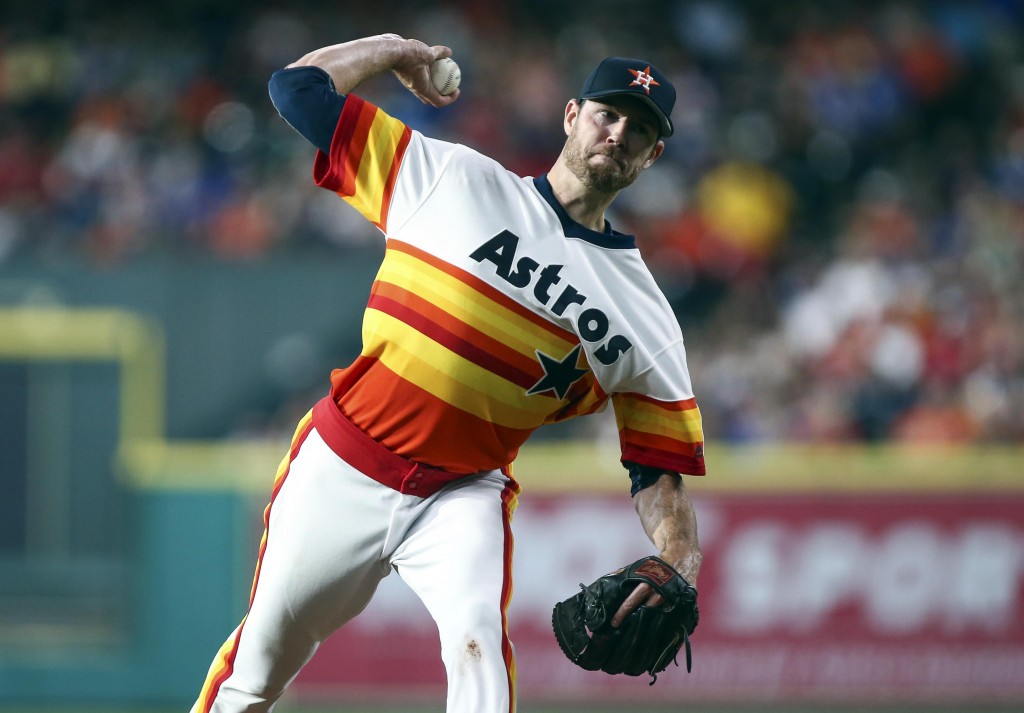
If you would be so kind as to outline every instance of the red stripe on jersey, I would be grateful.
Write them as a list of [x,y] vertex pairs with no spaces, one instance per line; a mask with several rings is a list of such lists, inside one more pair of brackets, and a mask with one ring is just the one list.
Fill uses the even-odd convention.
[[375,225],[385,233],[387,229],[387,222],[393,193],[404,154],[409,144],[412,134],[411,130],[406,125],[396,148],[393,160],[384,186],[381,206],[379,223]]
[[[346,186],[346,179],[349,171],[345,169],[346,162],[355,158],[354,166],[357,170],[364,145],[352,146],[352,138],[366,102],[354,95],[347,95],[340,117],[333,136],[329,156],[318,150],[314,163],[313,174],[314,181],[317,186],[349,196],[354,195],[354,186],[351,182]],[[342,167],[340,175],[332,166]]]
[[[591,415],[598,412],[606,405],[607,397],[602,395],[602,391],[591,373],[585,376],[571,387],[567,397],[569,405],[550,417],[548,423],[555,423],[586,415]],[[594,396],[590,398],[584,398],[589,394],[585,392],[593,392]]]
[[513,592],[512,569],[514,550],[514,541],[511,525],[513,514],[516,507],[520,486],[512,478],[502,493],[504,540],[503,565],[503,579],[501,597],[502,651],[508,679],[509,713],[516,711],[516,669],[513,646],[508,634],[508,621],[507,612]]
[[[349,419],[379,443],[398,455],[452,472],[467,473],[493,469],[512,462],[523,444],[534,429],[501,426],[486,419],[455,408],[440,398],[402,378],[378,360],[371,357],[360,357],[353,366],[359,373],[358,378],[348,380],[345,370],[336,370],[332,375],[332,396]],[[395,408],[394,404],[403,404],[403,409]]]
[[[351,125],[350,135],[345,138],[345,143],[341,144],[342,152],[339,157],[338,165],[343,166],[344,173],[339,193],[345,196],[352,196],[356,194],[357,188],[356,183],[370,131],[378,110],[375,106],[360,100],[357,106],[358,113],[348,120]],[[345,122],[344,109],[341,121]],[[345,109],[348,106],[347,98]]]
[[406,305],[411,309],[454,333],[464,334],[470,341],[483,347],[488,352],[503,360],[513,367],[527,373],[536,373],[539,378],[537,357],[532,351],[528,354],[521,352],[499,340],[479,330],[426,299],[397,284],[378,280],[372,287],[371,294],[379,294]]
[[658,451],[663,451],[669,453],[679,453],[689,456],[695,455],[698,446],[703,446],[701,441],[687,441],[669,436],[623,427],[620,431],[620,437],[623,442],[642,448],[647,448]]
[[464,270],[444,261],[409,244],[392,239],[388,243],[388,247],[412,256],[448,274],[476,290],[484,296],[521,317],[557,336],[566,340],[575,345],[579,340],[573,332],[562,328],[509,297],[480,278]]
[[[521,356],[504,345],[439,310],[430,310],[427,305],[403,304],[378,291],[369,298],[368,308],[379,310],[401,321],[471,362],[525,389],[529,389],[539,378],[539,374],[527,372],[508,362]],[[442,316],[454,327],[461,333],[457,334],[450,328],[440,323]]]
[[[642,465],[690,475],[706,475],[706,470],[703,455],[703,444],[685,444],[667,439],[660,440],[669,440],[674,450],[664,450],[660,448],[642,445],[638,445],[634,442],[623,443],[621,460],[634,462]],[[619,438],[628,438],[632,441],[634,437],[631,433],[626,433]],[[680,452],[680,447],[689,452]]]

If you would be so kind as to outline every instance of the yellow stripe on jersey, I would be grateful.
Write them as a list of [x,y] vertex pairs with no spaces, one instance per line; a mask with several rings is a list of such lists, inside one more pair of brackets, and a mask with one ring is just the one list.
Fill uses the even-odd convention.
[[[363,334],[365,348],[363,354],[375,358],[404,379],[456,408],[493,423],[510,428],[534,428],[544,420],[554,404],[550,399],[526,396],[524,388],[464,358],[402,321],[378,310],[368,309],[364,317]],[[487,404],[488,412],[481,412],[480,406]],[[380,345],[387,345],[383,351],[377,352]]]
[[411,255],[390,250],[376,279],[401,286],[415,285],[415,292],[449,314],[467,315],[466,321],[485,334],[534,359],[535,349],[553,355],[566,353],[575,345],[568,332],[565,337],[560,337],[547,330],[541,329],[515,312],[499,304],[459,279]]
[[331,147],[330,156],[318,152],[314,168],[314,180],[320,186],[334,191],[379,228],[385,230],[390,202],[400,163],[411,136],[411,129],[371,104],[350,93],[346,99]]
[[632,429],[688,442],[700,442],[703,438],[701,412],[695,407],[679,410],[667,409],[647,401],[631,398],[625,393],[621,397],[621,403],[629,405],[617,411],[617,420],[620,428],[625,425]]
[[703,456],[703,438],[701,416],[694,399],[675,401],[659,401],[637,394],[614,394],[613,399],[624,460],[683,473],[703,475],[705,471]]
[[358,168],[355,172],[356,194],[345,199],[369,220],[380,228],[383,223],[382,216],[386,209],[385,200],[390,201],[390,187],[389,182],[399,148],[407,130],[404,124],[374,107],[374,116]]

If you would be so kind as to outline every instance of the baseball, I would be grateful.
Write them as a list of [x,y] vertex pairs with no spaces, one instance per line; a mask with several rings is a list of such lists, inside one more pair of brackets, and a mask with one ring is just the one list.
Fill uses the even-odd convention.
[[431,78],[434,85],[440,94],[445,95],[451,95],[459,86],[461,78],[461,72],[457,63],[450,58],[443,58],[435,61],[431,64]]

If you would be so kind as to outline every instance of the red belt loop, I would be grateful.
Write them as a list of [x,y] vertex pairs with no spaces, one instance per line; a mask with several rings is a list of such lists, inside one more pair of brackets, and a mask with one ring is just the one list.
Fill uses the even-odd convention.
[[422,482],[424,475],[416,464],[413,464],[405,475],[401,482],[400,492],[407,494],[419,494],[419,491],[422,486]]
[[313,409],[313,425],[334,453],[367,476],[401,493],[425,498],[433,494],[449,483],[470,475],[453,473],[414,462],[395,454],[366,434],[341,413],[331,397],[327,396],[316,403]]

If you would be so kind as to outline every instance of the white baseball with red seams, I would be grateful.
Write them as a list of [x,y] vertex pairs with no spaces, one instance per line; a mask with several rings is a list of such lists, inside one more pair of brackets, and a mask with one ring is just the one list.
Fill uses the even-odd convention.
[[450,58],[442,58],[433,62],[430,67],[432,83],[441,95],[450,95],[459,87],[461,79],[461,71],[459,66],[455,61]]

